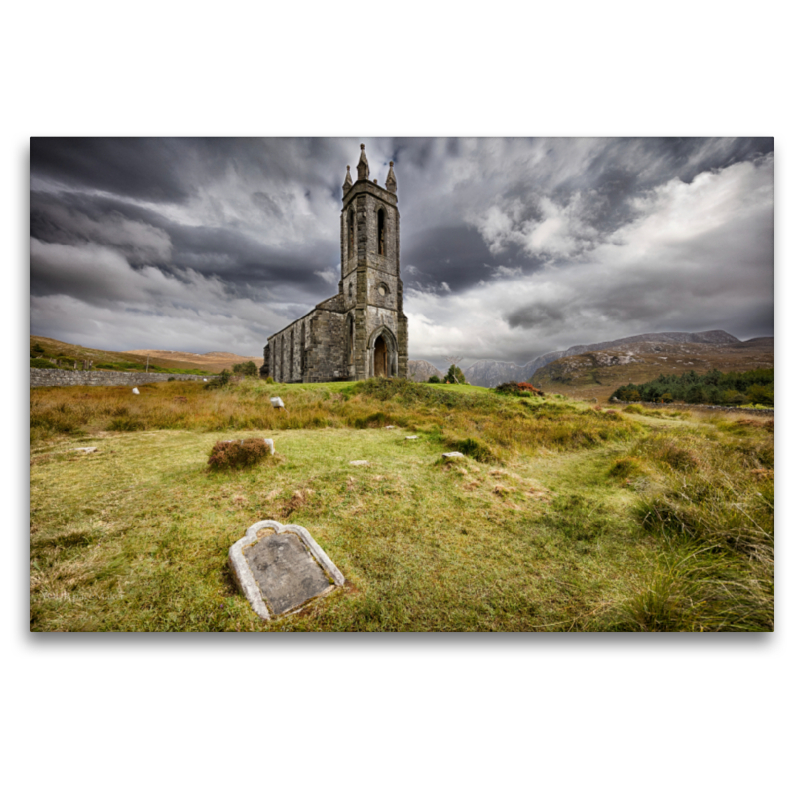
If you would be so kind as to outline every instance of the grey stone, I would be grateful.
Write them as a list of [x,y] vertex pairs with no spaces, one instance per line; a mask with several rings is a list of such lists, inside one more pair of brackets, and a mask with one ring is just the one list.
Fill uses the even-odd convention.
[[452,451],[454,452],[450,452],[442,454],[442,458],[446,459],[450,459],[465,458],[464,454],[457,451]]
[[366,460],[356,460],[354,461],[349,461],[350,465],[355,466],[369,466],[369,462]]
[[285,405],[280,397],[274,397],[270,399],[271,403],[274,408],[285,408]]
[[229,548],[229,563],[239,586],[258,615],[266,620],[297,610],[311,600],[325,595],[345,583],[342,574],[306,529],[298,525],[285,525],[273,520],[263,520],[250,527],[243,538]]

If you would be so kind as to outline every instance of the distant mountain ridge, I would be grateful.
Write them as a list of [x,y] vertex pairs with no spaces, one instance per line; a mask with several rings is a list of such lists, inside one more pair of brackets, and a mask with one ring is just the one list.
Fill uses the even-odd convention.
[[626,345],[644,342],[681,343],[697,343],[723,345],[739,343],[740,339],[722,330],[711,330],[697,333],[681,332],[644,333],[609,341],[573,346],[565,350],[549,352],[532,360],[521,366],[506,361],[480,360],[463,371],[470,384],[488,387],[492,387],[507,381],[528,381],[533,379],[536,371],[561,358],[600,350],[615,349]]
[[417,382],[425,382],[434,375],[440,378],[444,377],[444,373],[431,363],[425,360],[408,360],[408,378]]

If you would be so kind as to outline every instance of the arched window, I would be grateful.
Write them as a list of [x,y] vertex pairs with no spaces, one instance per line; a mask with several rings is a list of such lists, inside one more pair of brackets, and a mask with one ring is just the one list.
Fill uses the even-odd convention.
[[379,209],[377,216],[377,225],[378,251],[379,255],[384,256],[385,254],[385,213],[383,209]]

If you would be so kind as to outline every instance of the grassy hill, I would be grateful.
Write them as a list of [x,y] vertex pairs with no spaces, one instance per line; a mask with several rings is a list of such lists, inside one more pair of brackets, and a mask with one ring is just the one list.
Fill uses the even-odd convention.
[[548,392],[561,392],[573,398],[606,401],[618,387],[630,383],[639,384],[655,379],[661,374],[680,373],[692,370],[703,373],[715,368],[724,372],[741,371],[774,366],[774,341],[771,337],[751,340],[746,342],[724,344],[690,343],[656,343],[646,342],[629,344],[624,347],[581,354],[560,359],[536,371],[530,382]]
[[[192,383],[146,384],[135,397],[127,387],[50,387],[31,390],[31,629],[36,630],[510,630],[514,631],[701,630],[772,630],[772,483],[772,421],[681,413],[618,411],[555,397],[514,399],[479,387],[426,385],[393,380],[288,386],[245,379],[214,390]],[[295,615],[261,623],[234,585],[226,562],[228,549],[254,521],[270,518],[305,525],[345,575],[346,586]],[[221,438],[273,437],[278,453],[260,465],[240,471],[212,472],[206,467],[212,445]],[[457,448],[467,457],[447,464],[440,454]],[[268,397],[281,395],[287,410],[273,409]],[[92,455],[76,451],[77,447],[98,447]]]
[[204,374],[217,374],[224,369],[231,369],[234,364],[253,360],[259,368],[263,362],[262,357],[240,356],[225,352],[213,352],[206,354],[197,354],[175,351],[155,350],[113,351],[92,349],[44,337],[30,336],[31,357],[35,353],[42,358],[60,360],[64,368],[71,368],[76,361],[80,370],[83,360],[92,360],[95,369],[102,365],[125,371],[143,369],[149,361],[150,368],[160,368],[167,371],[189,371]]

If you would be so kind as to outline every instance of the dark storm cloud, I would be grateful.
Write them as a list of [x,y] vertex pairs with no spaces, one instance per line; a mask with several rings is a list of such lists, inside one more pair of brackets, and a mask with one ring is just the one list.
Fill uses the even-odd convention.
[[402,261],[409,271],[406,282],[423,288],[440,289],[443,282],[448,285],[450,291],[457,292],[475,285],[491,277],[492,269],[500,267],[515,259],[511,257],[498,258],[491,253],[479,233],[472,227],[464,225],[434,228],[421,231],[413,237],[410,244],[402,252]]
[[[383,184],[390,160],[395,161],[401,218],[401,267],[410,324],[411,356],[435,359],[441,354],[526,360],[539,353],[585,341],[613,338],[659,327],[695,329],[723,327],[738,335],[769,335],[772,324],[772,139],[477,139],[365,139],[371,177]],[[68,335],[105,347],[166,347],[172,349],[227,349],[257,353],[267,336],[336,292],[339,275],[339,211],[346,164],[354,171],[361,139],[32,139],[31,149],[31,332]]]
[[177,140],[161,139],[89,138],[36,138],[31,139],[31,160],[32,176],[74,187],[99,190],[146,200],[179,202],[185,200],[191,192],[191,172],[186,148]]

